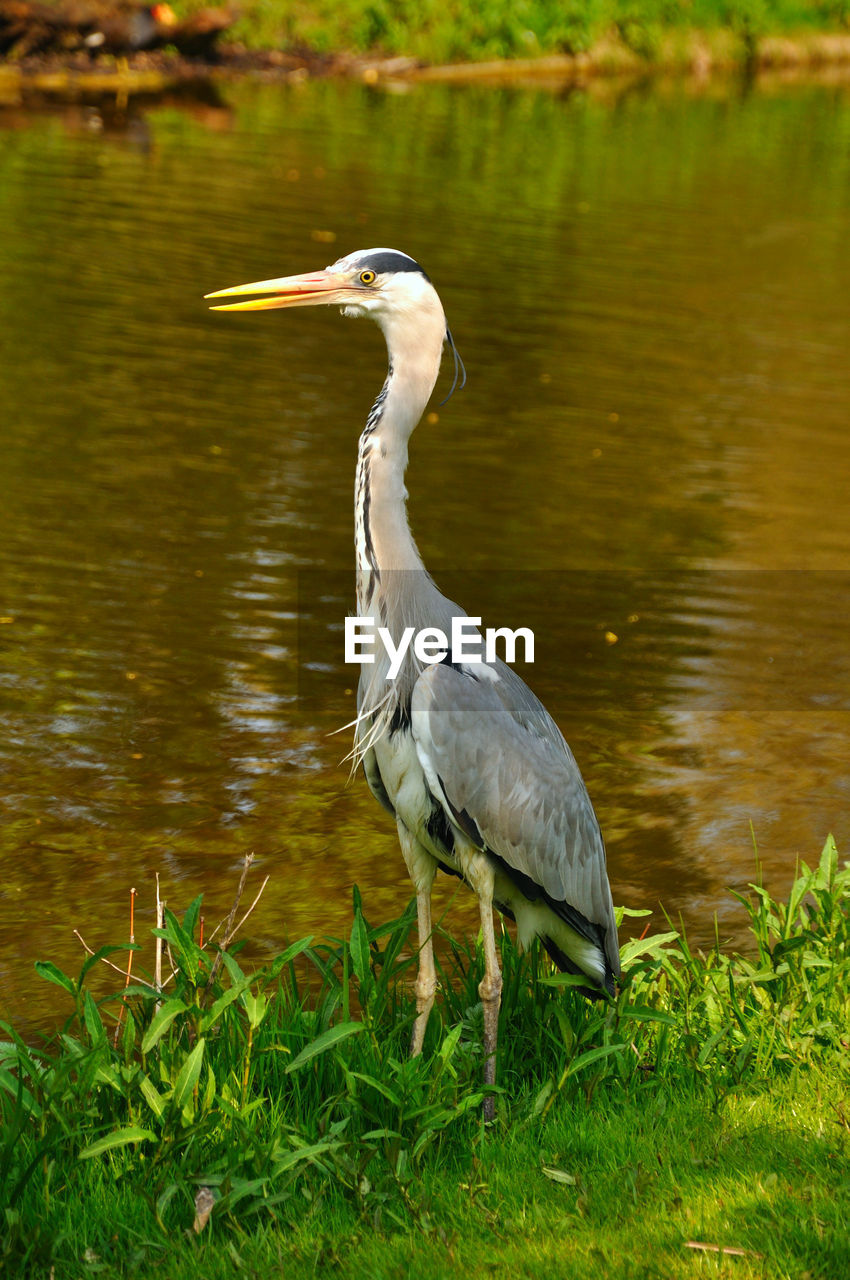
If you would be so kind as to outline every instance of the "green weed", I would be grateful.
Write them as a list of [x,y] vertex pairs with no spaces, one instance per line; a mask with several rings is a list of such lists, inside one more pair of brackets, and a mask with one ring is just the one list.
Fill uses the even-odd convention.
[[[54,1039],[32,1048],[6,1025],[0,1047],[0,1210],[6,1229],[0,1259],[18,1269],[60,1266],[82,1246],[61,1229],[82,1186],[87,1204],[102,1203],[106,1223],[128,1188],[144,1211],[144,1244],[129,1239],[108,1245],[119,1272],[136,1256],[156,1257],[192,1223],[226,1248],[238,1248],[245,1232],[298,1231],[307,1212],[321,1222],[333,1204],[382,1230],[434,1230],[434,1173],[473,1186],[475,1166],[497,1142],[506,1148],[524,1132],[543,1148],[579,1104],[588,1115],[684,1104],[715,1109],[739,1094],[808,1078],[815,1089],[827,1079],[846,1089],[850,1015],[850,868],[840,869],[831,837],[815,870],[802,866],[787,901],[777,902],[758,884],[742,901],[749,915],[754,951],[747,956],[695,952],[677,929],[624,944],[623,980],[615,1001],[591,1004],[567,990],[576,980],[556,973],[537,949],[520,956],[506,931],[500,939],[503,974],[496,1126],[488,1132],[481,1121],[481,948],[441,937],[442,986],[422,1057],[410,1060],[407,1049],[415,1009],[408,989],[415,964],[413,903],[396,921],[370,925],[356,889],[348,938],[296,942],[266,966],[246,973],[234,948],[223,950],[197,942],[200,898],[179,919],[166,910],[160,935],[174,968],[160,991],[147,979],[98,1001],[89,987],[92,968],[118,947],[89,956],[75,980],[45,961],[38,972],[65,992],[72,1011]],[[572,1186],[576,1178],[551,1157],[545,1178]],[[630,1194],[639,1199],[647,1174],[635,1169]]]
[[[840,30],[848,24],[848,0],[478,0],[305,0],[286,5],[279,0],[250,0],[241,6],[241,19],[232,34],[252,48],[280,47],[326,54],[346,52],[410,56],[432,62],[472,61],[583,52],[602,39],[616,39],[649,62],[657,56],[663,32],[729,30],[741,41],[742,57],[751,54],[756,40],[764,35],[819,29]],[[174,9],[181,16],[206,6],[206,0],[175,0]]]

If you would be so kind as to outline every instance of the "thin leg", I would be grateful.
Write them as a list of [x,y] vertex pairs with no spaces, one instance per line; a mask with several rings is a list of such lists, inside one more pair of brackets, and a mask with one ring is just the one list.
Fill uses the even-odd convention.
[[411,1056],[417,1056],[422,1050],[429,1015],[434,1003],[437,980],[433,951],[431,916],[431,890],[430,885],[427,890],[417,890],[417,910],[419,941],[419,967],[415,987],[417,1014],[411,1038]]
[[[490,895],[480,894],[479,901],[485,964],[485,973],[478,989],[482,1001],[484,1017],[484,1034],[483,1045],[485,1058],[484,1073],[484,1085],[494,1085],[496,1074],[496,1055],[502,982],[496,947],[492,903]],[[494,1120],[495,1099],[491,1094],[485,1100],[483,1110],[485,1122]]]
[[399,825],[400,841],[407,868],[416,890],[419,951],[419,967],[414,989],[416,1000],[417,1015],[411,1037],[411,1057],[421,1053],[429,1015],[434,1003],[437,981],[433,950],[431,911],[431,893],[436,870],[436,863],[432,857],[418,846],[403,826]]

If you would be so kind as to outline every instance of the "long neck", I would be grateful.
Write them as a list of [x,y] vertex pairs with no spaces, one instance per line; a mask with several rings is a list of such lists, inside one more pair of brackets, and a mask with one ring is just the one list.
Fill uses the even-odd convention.
[[439,324],[432,324],[413,341],[404,341],[405,335],[386,329],[390,369],[360,438],[355,487],[355,537],[359,613],[368,615],[380,577],[398,570],[425,570],[408,525],[404,476],[408,459],[408,440],[430,397],[438,375],[445,323],[441,316]]

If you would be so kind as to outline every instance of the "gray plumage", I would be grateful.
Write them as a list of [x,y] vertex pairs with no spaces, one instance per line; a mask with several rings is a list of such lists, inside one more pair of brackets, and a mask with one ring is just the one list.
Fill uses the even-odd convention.
[[[427,758],[440,783],[451,813],[478,847],[493,852],[512,870],[543,892],[537,898],[558,918],[605,953],[602,985],[613,994],[613,977],[619,974],[617,935],[600,829],[575,759],[554,722],[530,690],[508,666],[494,662],[497,681],[483,680],[470,668],[431,667],[418,681],[413,691],[413,734],[420,756]],[[544,934],[544,942],[554,948],[557,940]],[[514,893],[506,904],[516,914]],[[519,885],[520,892],[528,897],[530,885]],[[467,814],[473,828],[457,816]]]
[[[619,969],[617,934],[600,829],[574,757],[554,721],[525,683],[504,662],[422,661],[409,648],[395,679],[388,679],[390,657],[378,646],[374,663],[361,667],[354,752],[376,797],[396,820],[401,849],[417,894],[419,957],[412,1053],[420,1052],[437,982],[433,953],[430,895],[437,868],[463,877],[479,898],[485,973],[479,989],[484,1010],[485,1082],[493,1084],[501,983],[491,911],[494,905],[516,920],[520,943],[526,947],[538,935],[560,967],[587,978],[586,995],[612,994]],[[324,271],[242,286],[210,296],[262,295],[224,308],[251,310],[333,303],[349,316],[371,316],[385,333],[389,370],[360,438],[355,483],[355,534],[358,615],[386,628],[396,650],[406,629],[438,628],[447,634],[463,611],[441,594],[425,570],[407,524],[405,478],[409,438],[434,390],[444,341],[451,343],[442,306],[428,277],[411,257],[388,248],[349,254]],[[485,1104],[485,1116],[493,1116],[493,1096]]]
[[[620,972],[616,927],[600,828],[574,756],[550,714],[515,671],[503,662],[422,665],[409,649],[395,682],[386,681],[387,660],[363,667],[358,692],[358,734],[367,782],[378,800],[405,826],[421,850],[447,870],[464,874],[455,850],[456,837],[493,857],[496,870],[494,904],[518,922],[524,945],[537,933],[561,968],[590,977],[589,995],[614,991],[614,979]],[[405,628],[433,626],[449,634],[453,617],[465,616],[462,609],[441,595],[424,570],[384,572],[361,616],[368,616],[379,598],[377,614],[397,645]],[[446,824],[432,821],[433,805],[439,805]],[[532,921],[524,909],[529,901],[537,907]],[[384,783],[402,773],[404,786]]]

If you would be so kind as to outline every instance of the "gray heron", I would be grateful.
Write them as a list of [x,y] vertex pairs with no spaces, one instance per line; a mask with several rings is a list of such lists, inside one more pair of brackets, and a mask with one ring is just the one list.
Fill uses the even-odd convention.
[[[432,935],[431,891],[438,868],[461,877],[478,897],[485,973],[479,987],[484,1019],[485,1085],[494,1085],[501,984],[492,908],[515,920],[520,946],[527,947],[538,936],[558,968],[588,980],[581,988],[590,997],[612,995],[620,969],[617,933],[600,827],[574,756],[551,715],[513,669],[501,661],[426,661],[408,647],[395,679],[388,679],[389,657],[377,648],[374,664],[360,668],[354,748],[373,794],[395,819],[402,852],[416,893],[419,950],[411,1054],[420,1054],[437,984]],[[464,610],[442,595],[426,571],[408,525],[405,482],[409,440],[435,387],[445,343],[454,348],[439,295],[420,265],[403,252],[378,248],[350,253],[324,270],[239,286],[207,295],[213,299],[255,296],[217,307],[222,310],[263,310],[325,304],[340,306],[344,315],[373,318],[383,331],[388,349],[388,373],[360,436],[354,486],[357,617],[376,619],[398,646],[405,629],[436,628],[447,634]],[[485,1101],[485,1117],[493,1118],[493,1094]]]

